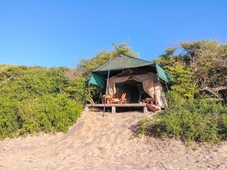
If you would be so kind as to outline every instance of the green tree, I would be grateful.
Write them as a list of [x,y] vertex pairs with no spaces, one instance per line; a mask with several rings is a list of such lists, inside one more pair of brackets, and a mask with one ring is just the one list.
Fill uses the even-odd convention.
[[[221,44],[216,41],[209,41],[201,40],[203,41],[198,41],[190,43],[186,42],[181,42],[179,49],[183,50],[181,54],[173,55],[177,48],[171,49],[167,49],[165,54],[160,56],[157,60],[157,62],[173,75],[174,86],[175,85],[180,83],[182,88],[191,91],[191,95],[197,93],[197,88],[201,94],[205,94],[211,99],[219,100],[226,104],[227,102],[227,44]],[[182,77],[186,78],[184,82],[182,82]],[[180,91],[183,90],[179,87],[176,89]],[[193,92],[193,88],[196,90]]]
[[189,58],[190,64],[191,65],[193,69],[194,77],[196,78],[199,89],[202,92],[206,92],[209,96],[214,98],[225,102],[226,104],[227,98],[226,94],[227,88],[227,77],[226,79],[227,71],[227,44],[220,44],[219,42],[215,41],[197,41],[199,42],[188,43],[184,42],[180,45],[185,49],[186,55],[185,53],[185,57]]
[[76,77],[83,77],[88,80],[90,77],[90,73],[95,69],[106,62],[108,62],[112,57],[112,59],[122,54],[125,55],[133,57],[137,57],[138,55],[139,54],[135,52],[128,46],[127,42],[124,42],[122,43],[114,45],[116,46],[116,50],[112,51],[102,51],[96,54],[96,56],[92,58],[88,59],[81,59],[79,63],[75,70]]

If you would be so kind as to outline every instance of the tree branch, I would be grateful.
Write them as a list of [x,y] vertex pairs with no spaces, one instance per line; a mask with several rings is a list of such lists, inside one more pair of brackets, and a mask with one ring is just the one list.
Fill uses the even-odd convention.
[[220,100],[222,101],[225,100],[218,95],[218,94],[208,87],[203,87],[205,88],[201,88],[200,91],[207,91],[211,93],[215,96]]
[[221,87],[213,88],[213,91],[217,92],[221,90],[226,90],[227,88],[227,86],[219,86]]

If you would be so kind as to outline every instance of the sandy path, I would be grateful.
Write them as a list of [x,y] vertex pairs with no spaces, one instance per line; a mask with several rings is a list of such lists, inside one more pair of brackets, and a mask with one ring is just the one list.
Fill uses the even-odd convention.
[[151,116],[150,112],[146,114],[135,112],[129,113],[107,114],[102,118],[102,113],[92,112],[84,112],[76,125],[71,128],[67,134],[58,133],[55,135],[48,135],[46,134],[38,136],[23,138],[0,140],[0,170],[19,170],[23,169],[30,170],[39,170],[43,169],[50,170],[80,170],[84,169],[91,170],[129,170],[133,169],[140,170],[147,169],[156,170],[169,170],[186,169],[191,170],[196,169],[227,169],[227,143],[222,143],[218,146],[208,147],[203,146],[199,147],[194,151],[184,146],[180,141],[172,140],[163,141],[152,138],[148,139],[144,137],[140,139],[133,137],[132,130],[135,126],[137,121],[144,117]]

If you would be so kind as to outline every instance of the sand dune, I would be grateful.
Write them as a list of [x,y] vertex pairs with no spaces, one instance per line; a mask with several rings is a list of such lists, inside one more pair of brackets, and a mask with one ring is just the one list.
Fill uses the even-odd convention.
[[185,147],[182,142],[175,140],[167,140],[163,141],[158,139],[144,137],[140,138],[135,138],[132,131],[136,126],[137,121],[144,117],[151,117],[152,113],[141,113],[137,112],[112,114],[106,113],[103,118],[102,112],[98,112],[84,111],[76,124],[71,128],[67,134],[58,133],[54,135],[49,135],[45,134],[31,137],[12,139],[7,139],[0,142],[0,170],[51,170],[132,170],[130,169],[141,170],[147,169],[154,170],[169,170],[186,169],[191,170],[206,169],[227,169],[227,143],[225,142],[215,146],[196,146],[196,150]]

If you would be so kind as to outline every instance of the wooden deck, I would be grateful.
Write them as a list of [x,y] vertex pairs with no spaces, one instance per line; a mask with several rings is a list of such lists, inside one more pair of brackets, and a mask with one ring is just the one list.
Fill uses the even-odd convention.
[[147,104],[145,103],[127,103],[123,104],[86,104],[87,107],[102,108],[111,108],[111,112],[114,113],[116,113],[116,108],[143,108],[143,111],[144,113],[148,111],[147,108]]

